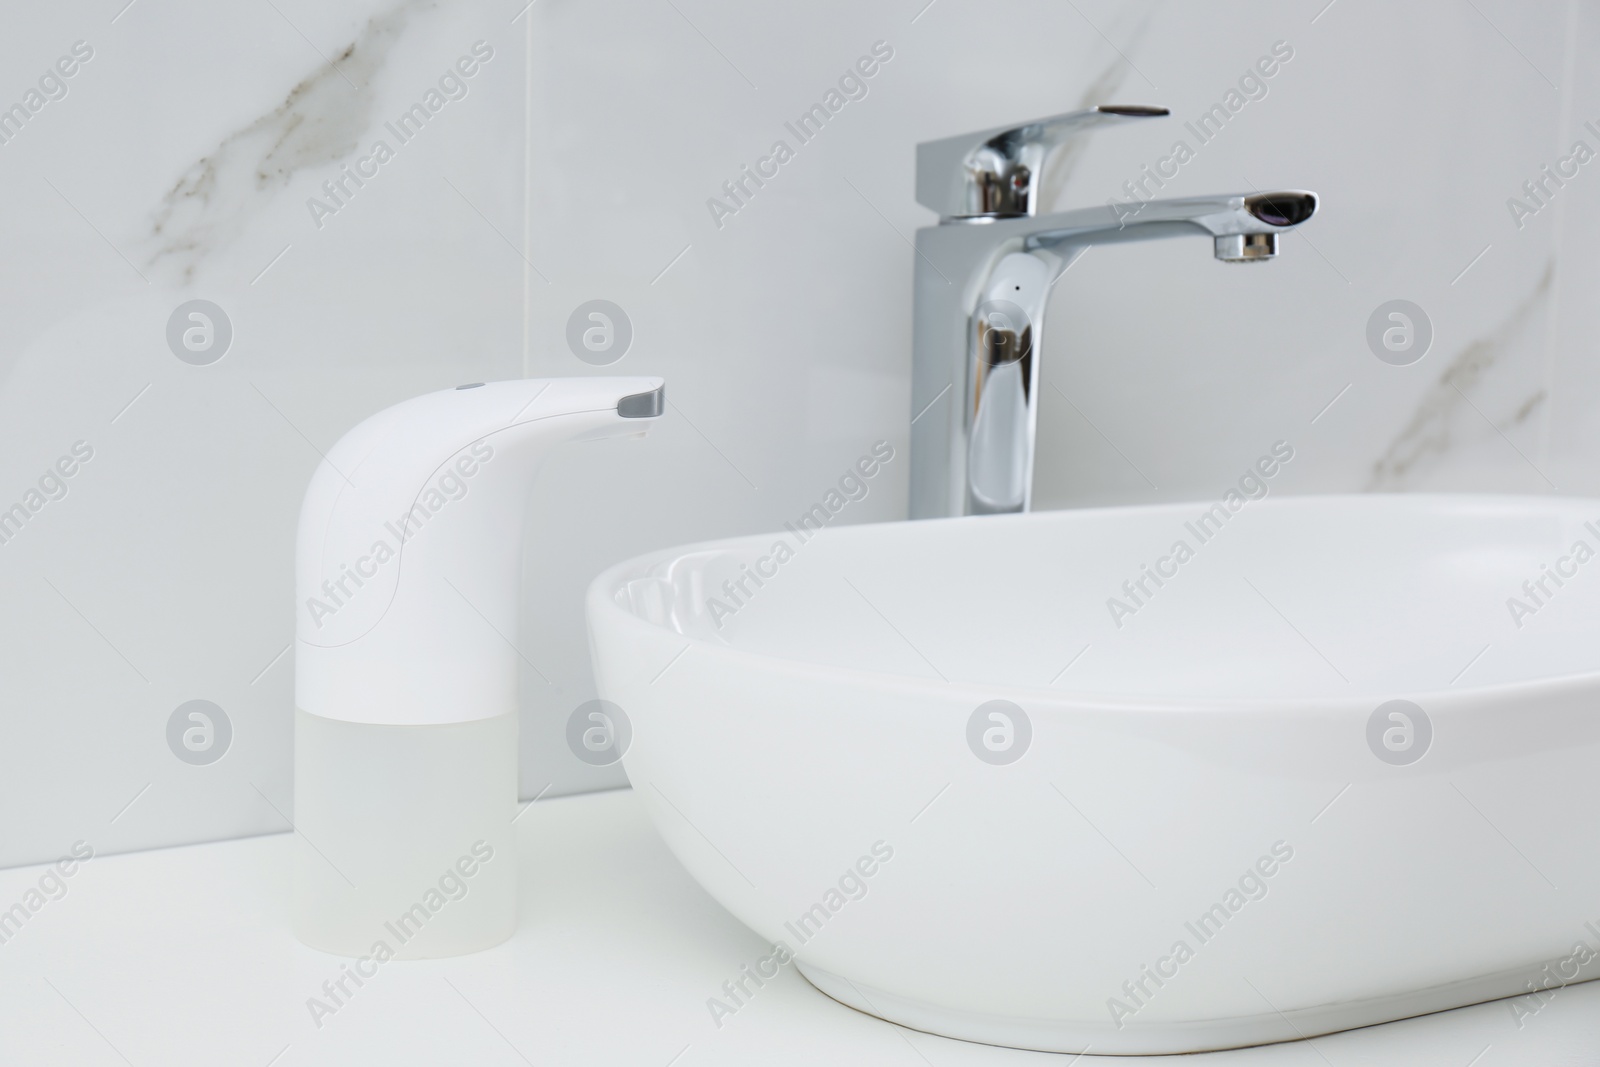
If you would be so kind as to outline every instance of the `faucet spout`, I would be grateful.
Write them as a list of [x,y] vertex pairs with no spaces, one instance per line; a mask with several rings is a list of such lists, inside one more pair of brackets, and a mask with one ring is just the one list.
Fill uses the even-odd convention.
[[[1315,193],[1293,190],[1158,200],[1038,214],[1037,175],[1069,131],[1165,115],[1162,108],[1105,107],[919,146],[918,199],[941,213],[940,224],[919,230],[916,239],[911,498],[911,518],[1027,511],[1031,505],[1043,320],[1051,286],[1082,251],[1093,245],[1204,235],[1212,237],[1214,258],[1229,263],[1264,262],[1278,255],[1278,237],[1313,217],[1319,204]],[[1004,176],[1015,196],[996,193]]]
[[1145,201],[1132,207],[1114,202],[1103,208],[1090,208],[1028,218],[1025,225],[1014,227],[1026,251],[1050,250],[1205,233],[1215,238],[1215,258],[1225,261],[1249,261],[1276,254],[1276,234],[1289,231],[1313,216],[1319,203],[1315,193],[1296,190]]

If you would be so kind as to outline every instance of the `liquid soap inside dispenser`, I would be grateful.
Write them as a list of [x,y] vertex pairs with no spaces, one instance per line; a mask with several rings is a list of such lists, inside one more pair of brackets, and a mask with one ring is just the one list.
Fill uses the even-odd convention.
[[308,945],[341,955],[404,958],[452,957],[490,947],[509,938],[516,925],[516,853],[510,836],[517,795],[517,717],[515,711],[467,722],[416,726],[357,723],[319,716],[297,708],[295,744],[297,829],[303,839],[295,869],[296,935]]

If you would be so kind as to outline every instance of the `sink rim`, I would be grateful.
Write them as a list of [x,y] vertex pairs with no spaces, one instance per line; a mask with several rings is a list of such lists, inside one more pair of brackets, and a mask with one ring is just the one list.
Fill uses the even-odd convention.
[[[624,582],[643,576],[653,567],[691,555],[757,546],[766,550],[774,537],[789,537],[788,531],[773,531],[682,544],[644,553],[611,565],[590,581],[585,604],[591,619],[596,611],[612,613],[625,624],[689,643],[687,647],[812,679],[821,678],[937,694],[967,693],[982,700],[1005,692],[1052,705],[1055,710],[1091,709],[1184,714],[1197,712],[1280,713],[1289,705],[1299,713],[1368,714],[1377,693],[1358,689],[1347,696],[1236,696],[1126,695],[1011,682],[988,684],[955,679],[946,682],[892,670],[849,667],[755,651],[654,623],[616,602]],[[1575,517],[1585,504],[1593,506],[1587,518],[1600,523],[1600,498],[1525,494],[1417,493],[1389,494],[1345,493],[1341,494],[1274,494],[1255,502],[1250,511],[1352,506],[1377,509],[1474,507]],[[969,516],[828,526],[812,535],[831,539],[881,537],[912,524],[920,528],[938,525],[983,523],[998,528],[1026,523],[1069,522],[1075,517],[1162,513],[1185,514],[1191,509],[1210,507],[1216,500],[1189,500],[986,516]],[[1514,693],[1522,696],[1563,693],[1600,683],[1600,668],[1518,680],[1430,688],[1381,690],[1382,698],[1424,699],[1441,712],[1453,705],[1468,705]]]

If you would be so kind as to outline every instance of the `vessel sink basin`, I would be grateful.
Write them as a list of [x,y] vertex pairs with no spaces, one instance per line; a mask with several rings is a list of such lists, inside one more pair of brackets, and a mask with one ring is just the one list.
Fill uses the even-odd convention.
[[705,995],[718,1026],[752,1000],[790,958],[814,986],[844,1004],[909,1027],[968,1040],[1046,1051],[1139,1054],[1191,1052],[1289,1040],[1501,998],[1519,1027],[1566,984],[1600,976],[1600,853],[1595,837],[1600,720],[1600,500],[1374,494],[1115,508],[786,531],[658,552],[612,567],[591,585],[587,607],[600,691],[632,724],[624,767],[667,844],[711,895],[770,944]]

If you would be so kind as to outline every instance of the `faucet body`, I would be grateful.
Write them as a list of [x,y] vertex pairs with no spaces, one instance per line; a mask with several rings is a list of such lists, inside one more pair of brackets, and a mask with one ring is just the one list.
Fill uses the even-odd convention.
[[1031,503],[1043,321],[1052,285],[1090,245],[1204,234],[1214,238],[1214,256],[1226,262],[1262,262],[1277,254],[1277,235],[1308,219],[1316,211],[1316,195],[1297,191],[1145,201],[1136,206],[1121,203],[1043,215],[1037,214],[1038,176],[1050,153],[1070,132],[1095,125],[1165,115],[1165,109],[1107,107],[921,145],[918,162],[918,200],[941,213],[940,223],[917,232],[914,295],[910,518],[1026,511]]

